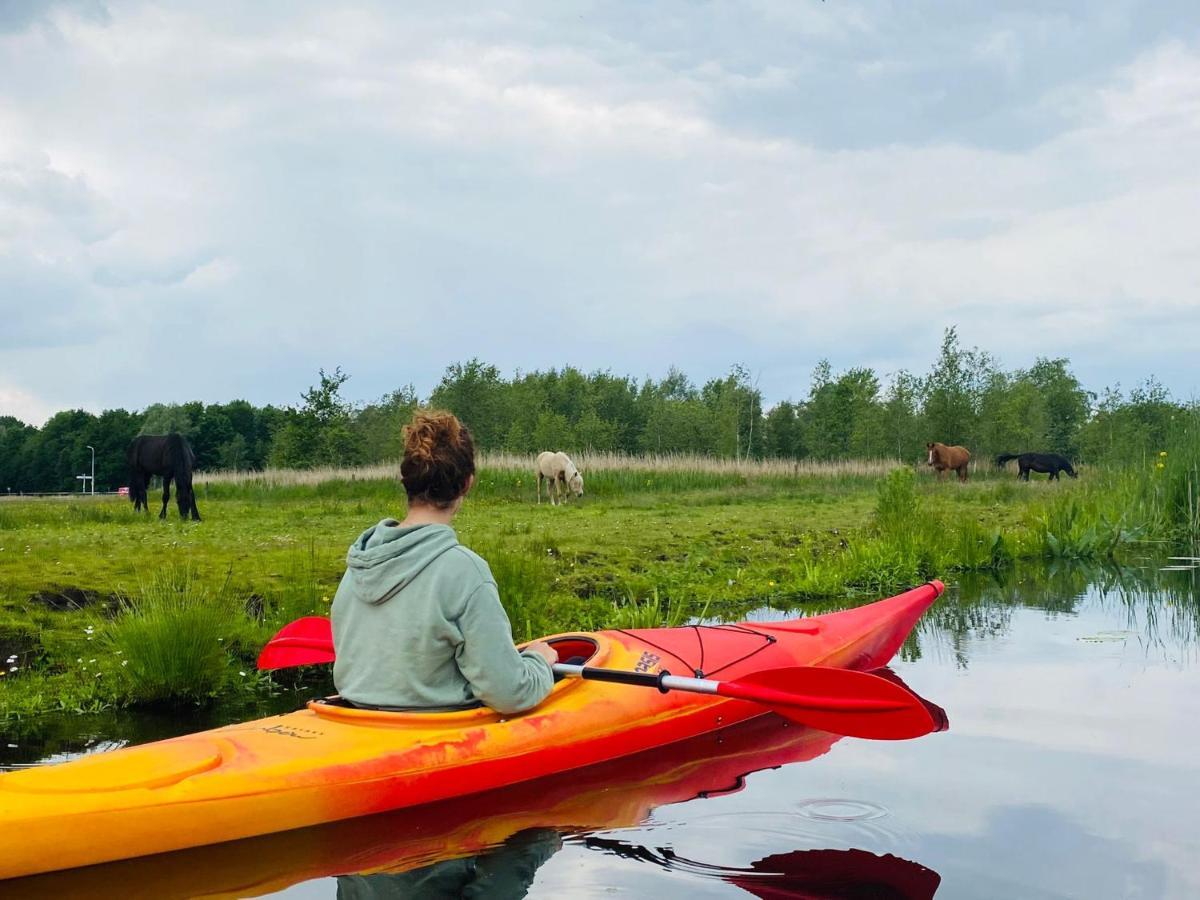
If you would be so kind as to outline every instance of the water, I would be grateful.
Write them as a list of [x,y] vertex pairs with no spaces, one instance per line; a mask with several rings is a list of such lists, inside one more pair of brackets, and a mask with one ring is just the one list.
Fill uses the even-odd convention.
[[1195,821],[1200,792],[1200,681],[1197,677],[1200,595],[1195,568],[1175,569],[1147,560],[1141,576],[1075,568],[1026,570],[1002,582],[975,578],[953,588],[925,619],[892,668],[913,688],[948,711],[951,730],[898,744],[838,738],[769,717],[654,754],[430,809],[395,814],[6,885],[6,896],[270,896],[290,898],[650,896],[687,897],[1187,898],[1200,896],[1200,832]]

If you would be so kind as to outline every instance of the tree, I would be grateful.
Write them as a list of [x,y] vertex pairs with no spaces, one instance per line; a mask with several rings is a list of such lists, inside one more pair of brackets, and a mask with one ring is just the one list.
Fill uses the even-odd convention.
[[379,462],[399,459],[403,453],[403,428],[411,419],[420,402],[412,385],[406,385],[385,395],[373,404],[369,404],[359,410],[355,418],[355,429],[360,435],[364,457],[368,462]]
[[879,382],[873,371],[867,368],[853,368],[835,378],[828,360],[822,359],[814,370],[809,398],[804,410],[805,442],[811,454],[817,459],[830,459],[850,456],[879,456],[886,453],[884,419],[878,402]]
[[590,401],[575,426],[575,441],[578,446],[587,451],[613,451],[618,449],[618,431],[616,423],[603,419]]
[[887,454],[894,452],[898,460],[910,460],[923,457],[925,444],[923,418],[919,408],[921,387],[920,378],[902,370],[894,375],[885,393],[882,412],[882,434]]
[[764,452],[768,457],[783,458],[802,458],[805,454],[797,406],[789,401],[782,401],[767,412],[763,426],[763,444]]
[[984,385],[995,364],[990,356],[976,349],[964,350],[960,347],[956,329],[952,327],[945,330],[939,357],[923,385],[923,407],[930,440],[952,445],[971,445],[977,436],[979,400]]
[[546,409],[538,416],[531,435],[532,445],[541,450],[560,450],[573,446],[575,442],[573,432],[570,423],[564,415]]
[[473,359],[465,363],[456,363],[448,366],[439,384],[432,393],[430,399],[431,406],[448,409],[469,427],[478,446],[488,448],[500,446],[508,432],[511,422],[504,400],[506,391],[497,368]]
[[1025,372],[1018,371],[1011,374],[997,372],[991,373],[980,399],[977,455],[992,456],[1002,452],[1017,453],[1044,448],[1047,419],[1045,399],[1041,391]]
[[1091,402],[1095,399],[1095,395],[1083,389],[1079,381],[1069,370],[1067,360],[1063,358],[1049,359],[1039,357],[1027,375],[1042,395],[1046,419],[1043,443],[1046,449],[1076,458],[1079,451],[1079,434],[1089,415]]
[[26,447],[38,434],[38,428],[26,424],[14,417],[5,415],[0,417],[0,492],[6,493],[27,491],[36,489],[27,485],[23,464],[26,454]]
[[341,396],[340,389],[350,377],[338,367],[328,375],[323,369],[319,369],[319,383],[302,394],[302,407],[286,409],[282,426],[277,432],[270,459],[274,465],[295,468],[307,468],[320,465],[333,466],[353,465],[362,461],[362,445],[352,426],[352,408]]
[[747,458],[758,453],[762,440],[762,429],[754,424],[762,419],[761,396],[751,383],[748,370],[740,364],[733,366],[724,379],[713,379],[706,383],[700,393],[701,400],[707,412],[710,425],[706,451],[722,457]]
[[190,439],[195,436],[196,424],[191,416],[194,408],[172,403],[166,404],[156,403],[147,407],[142,414],[142,422],[139,434],[162,435],[177,432]]

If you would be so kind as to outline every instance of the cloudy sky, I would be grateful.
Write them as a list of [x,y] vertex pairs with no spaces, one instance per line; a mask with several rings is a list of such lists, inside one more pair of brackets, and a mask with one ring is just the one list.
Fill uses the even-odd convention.
[[955,4],[788,0],[733,2],[430,4],[39,2],[0,2],[0,410],[38,423],[58,408],[140,407],[159,400],[294,402],[322,366],[350,371],[349,396],[365,401],[407,382],[427,393],[448,362],[479,356],[509,371],[567,364],[657,378],[674,362],[699,381],[746,363],[770,401],[804,395],[814,362],[926,370],[948,325],[1013,368],[1042,355],[1067,355],[1088,387],[1134,383],[1153,373],[1183,399],[1200,394],[1200,4],[1135,2]]

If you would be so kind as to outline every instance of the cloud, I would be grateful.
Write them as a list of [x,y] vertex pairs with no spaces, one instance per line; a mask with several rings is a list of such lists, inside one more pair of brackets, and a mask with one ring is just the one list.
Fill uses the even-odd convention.
[[[0,37],[0,268],[0,314],[20,324],[2,337],[47,400],[72,406],[83,393],[127,406],[188,397],[287,400],[322,366],[344,365],[365,397],[410,381],[428,391],[447,361],[478,355],[512,369],[568,363],[641,374],[679,363],[703,380],[742,360],[761,373],[769,400],[803,393],[814,360],[926,368],[945,325],[1019,366],[1038,354],[1071,356],[1092,387],[1157,372],[1181,394],[1197,390],[1184,335],[1196,332],[1200,247],[1190,223],[1200,187],[1200,43],[1182,29],[1165,42],[1122,1],[1089,26],[1047,14],[974,12],[889,11],[873,4],[659,5],[583,14],[555,5],[520,17],[498,9],[289,6],[284,10],[152,6],[128,1],[97,18],[60,7]],[[65,334],[91,373],[86,386],[57,357]],[[187,352],[167,367],[163,347]]]
[[0,382],[0,416],[12,416],[27,424],[41,427],[57,410],[46,405],[33,394],[20,388]]

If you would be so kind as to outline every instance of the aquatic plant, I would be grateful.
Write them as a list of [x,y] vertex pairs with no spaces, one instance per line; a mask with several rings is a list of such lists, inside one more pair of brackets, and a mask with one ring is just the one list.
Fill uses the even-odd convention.
[[1194,410],[1187,414],[1181,414],[1176,426],[1172,431],[1168,449],[1159,452],[1153,477],[1149,480],[1153,497],[1167,527],[1174,537],[1195,544],[1200,541],[1200,410]]

